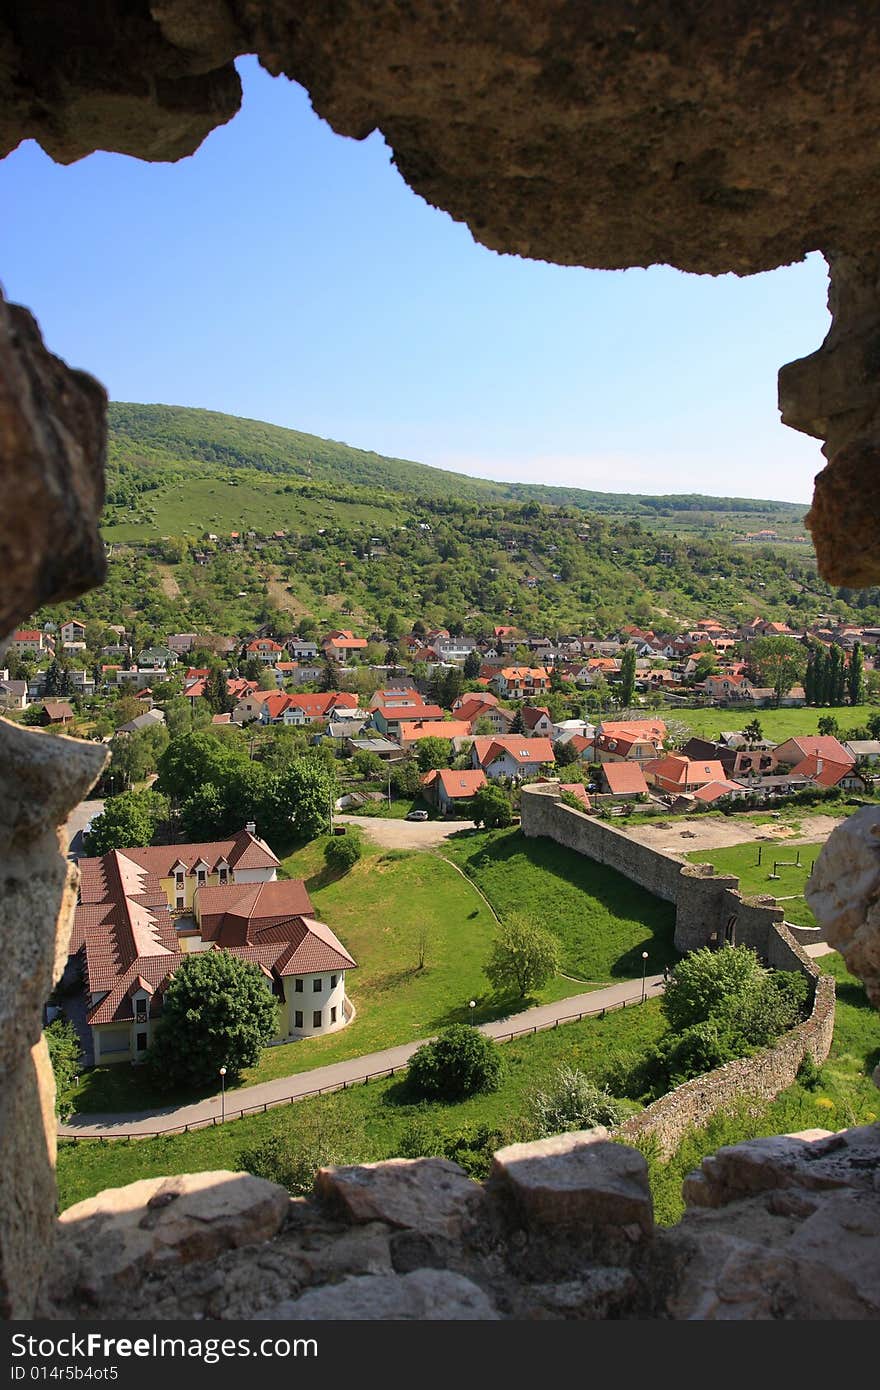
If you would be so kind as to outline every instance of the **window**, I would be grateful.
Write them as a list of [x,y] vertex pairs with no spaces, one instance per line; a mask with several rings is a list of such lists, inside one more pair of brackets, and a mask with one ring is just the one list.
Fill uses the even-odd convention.
[[322,1024],[322,1014],[321,1010],[315,1010],[313,1013],[313,1028],[320,1028]]
[[197,870],[197,876],[198,886],[204,886],[206,882],[206,870]]
[[225,868],[220,868],[218,872],[218,879],[221,886],[227,885],[228,881],[228,870]]
[[178,894],[176,897],[176,909],[183,909],[185,905],[185,900],[183,894]]
[[323,986],[321,978],[315,978],[313,982],[313,992],[321,992]]
[[137,998],[135,1001],[135,1017],[137,1021],[145,1021],[147,1016],[147,1004],[145,999],[141,998]]
[[138,1032],[136,1036],[136,1050],[140,1052],[147,1050],[147,1033],[145,1032]]
[[181,871],[177,871],[175,876],[176,880],[176,888],[182,891],[184,887],[184,873]]
[[294,1017],[294,1026],[297,1028],[303,1028],[303,1011],[297,1010]]
[[330,988],[335,989],[337,985],[337,975],[333,974],[330,978]]
[[295,992],[303,992],[304,984],[302,977],[295,979]]
[[332,1005],[330,1012],[330,1022],[334,1024],[337,1020],[337,1007]]

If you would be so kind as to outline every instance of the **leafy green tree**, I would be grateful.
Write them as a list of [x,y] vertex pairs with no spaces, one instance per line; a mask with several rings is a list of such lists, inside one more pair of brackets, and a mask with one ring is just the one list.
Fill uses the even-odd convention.
[[818,734],[821,736],[830,736],[837,737],[840,731],[840,728],[836,717],[831,714],[826,716],[820,716],[818,720]]
[[782,699],[794,685],[802,680],[806,669],[806,653],[802,644],[791,636],[781,635],[752,640],[749,647],[749,665],[759,685],[771,687],[774,691],[776,706],[780,704]]
[[318,758],[304,757],[291,763],[278,775],[274,792],[276,833],[311,840],[329,828],[332,809],[338,794],[338,786],[334,770]]
[[353,772],[364,778],[373,778],[382,777],[386,770],[383,761],[377,754],[362,749],[355,752],[351,759],[351,767]]
[[153,791],[128,791],[106,800],[103,812],[93,822],[91,831],[84,837],[85,853],[90,856],[99,856],[116,849],[147,846],[151,843],[160,822],[167,814],[167,804],[164,798]]
[[465,658],[463,672],[465,679],[470,680],[476,679],[479,675],[480,668],[482,663],[479,651],[475,648],[469,652]]
[[559,744],[555,747],[555,753],[556,765],[559,767],[571,766],[579,762],[580,756],[576,748],[570,740],[566,742]]
[[390,777],[392,789],[395,796],[401,799],[412,799],[420,794],[421,788],[419,764],[414,757],[410,756],[390,764]]
[[[441,737],[431,736],[418,741],[415,750],[415,756],[419,768],[422,773],[435,769],[446,768],[450,766],[453,753],[452,741]],[[442,724],[438,724],[438,728],[442,728]]]
[[512,917],[500,927],[485,972],[497,993],[504,996],[515,992],[521,999],[543,986],[560,970],[561,956],[559,942],[553,934],[519,917]]
[[471,801],[471,815],[477,826],[481,825],[488,829],[504,828],[512,823],[512,805],[510,796],[504,788],[496,784],[487,784],[476,792]]
[[399,639],[402,633],[402,626],[400,618],[396,612],[390,611],[386,618],[384,626],[384,634],[387,641],[395,644]]
[[327,841],[324,848],[324,859],[330,869],[340,874],[348,872],[362,857],[362,843],[358,834],[349,832],[344,836],[334,837]]
[[422,1045],[413,1056],[409,1064],[407,1083],[412,1093],[427,1100],[457,1101],[478,1093],[495,1091],[499,1088],[503,1071],[502,1061],[497,1044],[469,1024],[455,1024],[443,1030],[436,1041]]
[[72,1103],[65,1099],[64,1093],[69,1090],[85,1063],[75,1026],[66,1018],[59,1015],[45,1028],[44,1033],[54,1074],[56,1089],[55,1110],[60,1117],[66,1118],[73,1109]]
[[221,786],[232,761],[247,756],[233,744],[228,744],[206,731],[199,731],[184,734],[172,740],[159,759],[157,789],[178,802],[182,802],[199,786],[210,783]]
[[224,713],[229,712],[234,708],[235,698],[229,694],[228,689],[226,671],[220,666],[215,664],[210,667],[205,683],[204,699],[213,713]]
[[713,652],[701,652],[697,659],[694,674],[694,682],[699,685],[706,680],[706,678],[717,673],[718,669],[717,655]]
[[584,1130],[599,1126],[614,1126],[623,1118],[623,1108],[605,1089],[600,1088],[584,1071],[563,1063],[547,1085],[535,1089],[529,1096],[527,1102],[538,1137],[546,1137],[563,1132]]
[[763,730],[759,720],[755,717],[742,730],[743,736],[748,744],[760,743],[763,739]]
[[636,650],[634,646],[628,646],[624,649],[621,659],[621,675],[620,694],[621,702],[624,707],[629,707],[633,702],[635,690],[636,662]]
[[227,1068],[227,1083],[237,1080],[241,1072],[258,1061],[262,1048],[274,1039],[279,1009],[259,967],[222,949],[188,955],[175,969],[164,995],[161,1018],[147,1058],[156,1083],[168,1087],[217,1087],[221,1065]]

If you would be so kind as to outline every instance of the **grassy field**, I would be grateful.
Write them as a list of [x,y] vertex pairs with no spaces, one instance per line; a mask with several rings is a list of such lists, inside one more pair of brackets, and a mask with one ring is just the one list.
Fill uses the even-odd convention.
[[693,734],[704,738],[715,739],[721,731],[733,731],[741,729],[757,718],[765,738],[779,742],[798,734],[817,734],[819,717],[831,715],[836,718],[842,731],[857,726],[865,726],[869,716],[878,714],[878,706],[863,704],[849,707],[823,709],[812,707],[748,710],[685,707],[660,711],[660,716],[668,721],[677,721],[687,726]]
[[[531,1003],[548,1002],[583,991],[584,985],[558,977],[527,1001],[499,999],[491,994],[483,970],[497,926],[491,912],[470,882],[439,856],[426,852],[386,851],[366,845],[362,860],[343,878],[329,877],[324,866],[322,837],[283,861],[283,874],[304,879],[319,917],[328,923],[360,965],[348,977],[347,990],[358,1014],[341,1033],[265,1049],[258,1065],[242,1075],[241,1085],[255,1084],[432,1035],[444,1026],[470,1018],[469,999],[477,999],[473,1022],[481,1022],[515,1012]],[[72,1098],[81,1112],[138,1110],[195,1098],[191,1095],[176,1097],[150,1089],[146,1073],[123,1065],[87,1071]],[[419,934],[427,930],[425,966],[418,969]]]
[[563,947],[563,970],[586,981],[601,982],[640,977],[642,970],[642,950],[648,950],[647,973],[656,973],[678,957],[673,947],[674,908],[615,872],[547,839],[526,839],[517,829],[495,832],[463,832],[447,840],[445,852],[462,867],[489,899],[502,919],[513,912],[556,933]]
[[505,1072],[501,1090],[456,1104],[412,1104],[401,1079],[387,1079],[189,1134],[131,1141],[60,1143],[58,1157],[59,1202],[62,1209],[105,1188],[156,1175],[238,1167],[240,1151],[278,1133],[311,1133],[318,1126],[344,1136],[340,1148],[316,1158],[321,1161],[367,1162],[399,1154],[413,1126],[430,1126],[445,1134],[476,1130],[484,1125],[498,1132],[497,1145],[527,1135],[528,1091],[546,1082],[563,1062],[578,1067],[599,1078],[617,1053],[638,1053],[662,1037],[665,1027],[657,999],[643,1005],[609,1014],[604,1020],[588,1019],[503,1044]]
[[667,1224],[677,1221],[682,1213],[681,1183],[686,1175],[698,1167],[702,1158],[723,1146],[762,1136],[797,1132],[816,1127],[833,1130],[871,1123],[880,1118],[880,1095],[871,1080],[871,1072],[880,1060],[880,1013],[871,1006],[859,981],[847,973],[842,957],[836,954],[820,958],[817,964],[838,980],[834,1038],[829,1058],[820,1071],[819,1084],[812,1089],[796,1083],[767,1105],[751,1106],[744,1102],[734,1111],[714,1117],[708,1126],[690,1133],[672,1157],[661,1162],[647,1149],[657,1220]]
[[[822,844],[816,843],[793,847],[783,843],[765,843],[761,842],[694,852],[686,856],[693,862],[711,863],[718,873],[735,874],[739,877],[741,891],[747,895],[770,894],[778,898],[788,920],[797,925],[816,927],[816,921],[803,896],[803,889]],[[800,868],[791,863],[779,864],[778,860],[794,861],[799,853],[801,862]],[[772,878],[775,860],[778,865],[778,879]],[[762,861],[758,865],[759,853]]]

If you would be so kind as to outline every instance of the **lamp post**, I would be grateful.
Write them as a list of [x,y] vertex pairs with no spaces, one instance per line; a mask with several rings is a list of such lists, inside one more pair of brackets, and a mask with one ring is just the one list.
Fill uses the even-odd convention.
[[227,1072],[226,1065],[220,1067],[219,1072],[221,1080],[221,1123],[225,1122],[225,1076]]
[[476,1002],[473,998],[469,1002],[470,1019],[472,1026],[474,1023],[474,1011],[476,1007]]
[[643,950],[642,955],[643,963],[642,986],[641,1003],[645,1003],[646,991],[646,969],[648,957],[648,952]]

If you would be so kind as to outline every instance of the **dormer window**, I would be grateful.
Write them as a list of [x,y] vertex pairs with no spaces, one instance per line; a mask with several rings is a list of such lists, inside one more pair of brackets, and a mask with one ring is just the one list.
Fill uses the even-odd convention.
[[145,997],[141,996],[137,996],[134,1001],[135,1005],[135,1020],[138,1022],[144,1022],[147,1018],[147,1001]]
[[228,868],[225,866],[218,868],[218,881],[221,886],[227,885],[228,881]]
[[200,887],[205,885],[206,881],[206,871],[203,869],[198,869],[197,872],[197,882]]

